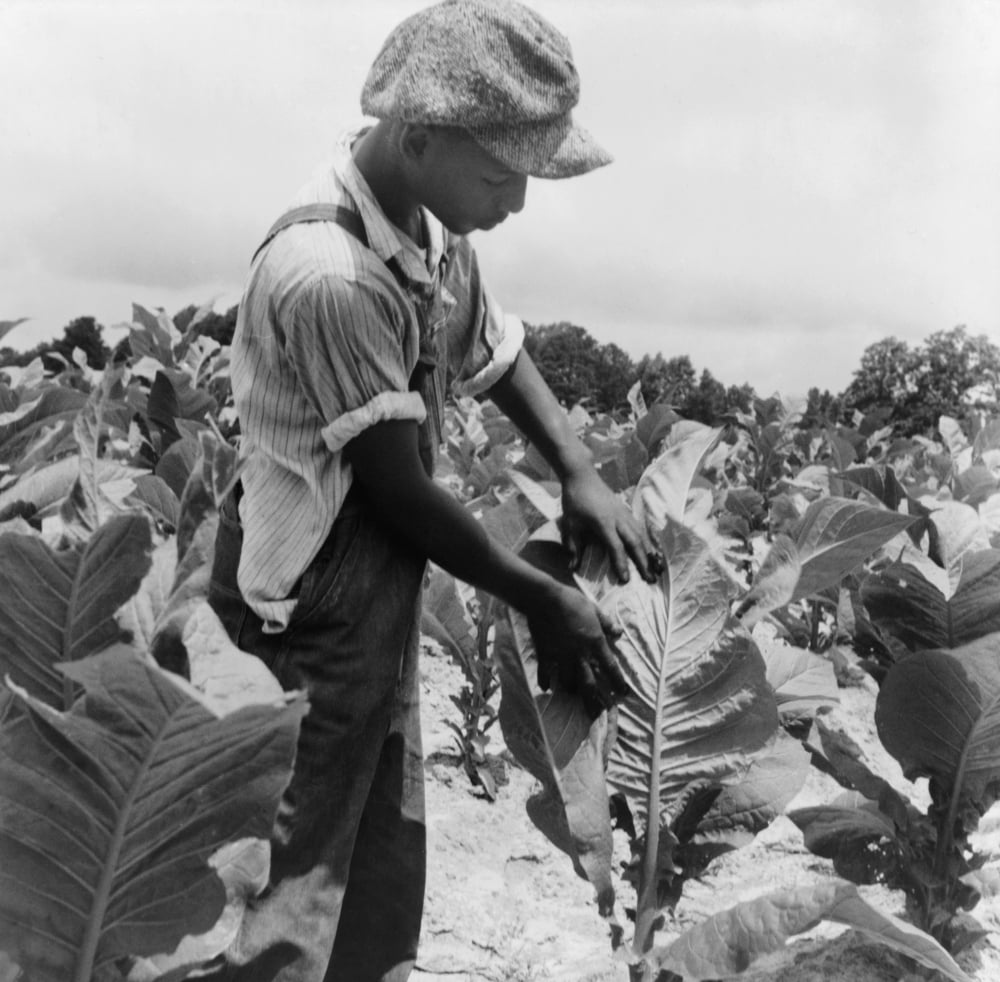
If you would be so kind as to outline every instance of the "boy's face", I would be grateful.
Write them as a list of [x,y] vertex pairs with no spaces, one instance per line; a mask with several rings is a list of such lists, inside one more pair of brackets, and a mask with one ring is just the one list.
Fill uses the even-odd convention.
[[527,177],[503,164],[482,148],[465,132],[456,128],[435,127],[427,129],[427,141],[418,162],[419,185],[421,202],[450,232],[463,235],[476,230],[489,230],[506,219],[509,214],[519,212],[524,206]]

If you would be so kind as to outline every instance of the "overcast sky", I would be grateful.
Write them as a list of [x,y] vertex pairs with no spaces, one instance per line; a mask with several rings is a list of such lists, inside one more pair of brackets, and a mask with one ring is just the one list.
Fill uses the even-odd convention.
[[[568,319],[637,358],[645,353],[684,354],[728,385],[749,381],[762,393],[845,388],[866,346],[891,334],[913,343],[960,323],[1000,344],[1000,0],[539,0],[533,5],[570,37],[583,83],[577,118],[615,154],[615,164],[579,179],[529,182],[526,210],[491,233],[474,236],[488,282],[505,307],[535,324]],[[369,65],[393,24],[426,3],[387,0],[0,0],[0,320],[31,317],[2,342],[24,347],[57,335],[73,317],[90,314],[109,327],[129,319],[132,301],[170,311],[217,296],[220,310],[236,302],[250,256],[263,232],[345,127],[360,123],[359,92]]]

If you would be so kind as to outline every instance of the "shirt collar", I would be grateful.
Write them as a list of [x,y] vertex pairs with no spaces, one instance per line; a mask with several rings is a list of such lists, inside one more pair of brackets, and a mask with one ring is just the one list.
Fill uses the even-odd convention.
[[351,130],[343,134],[338,141],[333,162],[334,171],[343,187],[352,198],[364,224],[370,247],[384,261],[394,258],[406,276],[412,281],[424,284],[433,283],[433,271],[438,269],[445,247],[445,232],[440,222],[425,208],[421,208],[428,239],[428,250],[421,249],[406,233],[390,222],[354,161],[351,151],[352,144],[368,127]]

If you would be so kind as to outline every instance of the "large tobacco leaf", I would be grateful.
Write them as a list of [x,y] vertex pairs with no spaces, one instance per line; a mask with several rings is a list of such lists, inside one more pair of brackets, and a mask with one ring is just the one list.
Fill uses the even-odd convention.
[[0,944],[35,982],[101,982],[118,978],[122,960],[172,951],[187,936],[211,930],[226,908],[226,887],[210,861],[225,844],[248,838],[266,839],[291,768],[305,701],[297,696],[280,705],[250,705],[221,718],[160,670],[114,649],[62,668],[86,693],[64,714],[25,693],[16,696],[22,711],[5,719],[0,735]]
[[[737,589],[708,544],[691,529],[665,514],[659,542],[667,569],[655,585],[634,577],[625,585],[611,582],[607,561],[589,557],[579,577],[623,632],[616,646],[630,692],[617,708],[617,736],[608,760],[607,781],[627,807],[636,833],[638,898],[635,946],[641,952],[648,949],[661,908],[677,895],[674,823],[687,823],[684,813],[696,795],[742,781],[756,752],[767,746],[778,729],[778,713],[762,657],[748,634],[730,617],[729,606]],[[751,807],[734,806],[730,817],[750,814],[764,807],[759,800]]]
[[776,535],[749,592],[742,600],[737,613],[748,627],[769,612],[837,585],[845,576],[918,520],[883,508],[844,498],[824,497],[811,503],[802,517],[786,532]]
[[916,522],[915,518],[847,499],[828,497],[812,502],[798,524],[794,536],[801,572],[791,599],[795,600],[810,596],[838,583],[844,576],[871,556],[900,533]]
[[631,692],[619,707],[618,737],[609,761],[609,782],[626,797],[634,817],[648,830],[672,818],[680,794],[694,782],[720,782],[735,777],[748,765],[747,755],[763,746],[777,729],[778,717],[773,694],[767,682],[764,662],[754,642],[730,620],[728,607],[736,589],[705,543],[688,528],[668,518],[659,542],[668,567],[658,583],[650,585],[635,577],[626,584],[612,584],[606,574],[594,583],[595,596],[624,632],[616,645]]
[[954,828],[954,819],[961,813],[968,829],[976,815],[981,816],[996,801],[1000,790],[1000,633],[994,633],[951,650],[916,651],[891,667],[881,687],[876,704],[875,722],[883,745],[899,762],[907,779],[927,776],[948,807],[950,820],[943,825],[946,830]]
[[746,844],[758,833],[770,825],[802,789],[810,771],[810,756],[799,741],[780,729],[766,746],[751,757],[748,768],[740,779],[724,786],[705,816],[700,821],[692,838],[693,850],[714,847],[722,842],[731,849]]
[[105,371],[99,387],[93,392],[73,423],[73,433],[78,453],[79,473],[69,494],[62,504],[60,514],[64,524],[63,534],[68,539],[85,539],[107,519],[121,512],[123,499],[134,490],[134,482],[127,480],[116,486],[110,486],[103,480],[102,457],[102,443],[109,431],[114,436],[114,397],[121,387],[122,370],[109,368]]
[[861,585],[860,596],[870,619],[880,630],[897,638],[912,651],[939,648],[954,648],[1000,629],[1000,550],[990,549],[967,553],[961,558],[959,577],[955,590],[948,597],[917,568],[907,563],[895,563],[867,577]]
[[0,425],[0,462],[14,464],[25,455],[31,444],[48,431],[72,424],[80,410],[87,400],[87,394],[61,386],[52,385],[37,393],[25,393],[22,397],[22,407],[29,406],[27,410],[5,425]]
[[12,532],[0,535],[0,595],[5,599],[0,608],[0,672],[34,696],[54,706],[64,707],[68,683],[57,667],[61,663],[78,660],[125,639],[113,615],[137,590],[151,563],[152,538],[148,520],[143,515],[127,514],[115,517],[99,528],[86,542],[55,550],[39,536]]
[[670,944],[655,949],[651,954],[651,963],[660,971],[676,973],[684,982],[736,978],[756,960],[783,947],[788,938],[812,928],[822,919],[848,926],[956,982],[971,982],[970,978],[941,946],[926,933],[900,919],[878,911],[862,898],[853,884],[836,880],[776,892],[740,904],[712,916],[686,932]]
[[[80,463],[76,456],[69,456],[41,466],[26,473],[0,494],[0,511],[4,511],[19,501],[32,503],[42,515],[57,511],[62,501],[72,492],[80,473]],[[125,481],[134,482],[148,472],[113,460],[101,458],[96,465],[97,475],[101,486],[116,485],[124,486]]]
[[830,660],[800,648],[795,647],[779,639],[760,641],[759,646],[766,665],[767,679],[775,694],[779,712],[783,722],[815,717],[819,712],[833,708],[840,703],[837,681],[834,668]]
[[[542,790],[529,801],[528,810],[533,822],[554,844],[568,853],[578,871],[593,884],[602,914],[610,915],[614,899],[611,872],[613,845],[605,771],[608,743],[612,737],[606,713],[591,722],[579,699],[561,691],[544,692],[537,686],[537,655],[525,619],[515,611],[503,608],[497,617],[494,650],[502,695],[498,716],[505,741],[513,756],[542,784]],[[553,543],[542,544],[533,558],[543,564],[547,554],[563,551]]]

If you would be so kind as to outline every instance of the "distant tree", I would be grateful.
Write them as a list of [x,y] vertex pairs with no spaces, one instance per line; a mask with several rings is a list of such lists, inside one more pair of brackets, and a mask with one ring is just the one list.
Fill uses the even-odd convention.
[[611,342],[600,346],[597,353],[598,357],[596,368],[595,406],[601,411],[611,413],[626,410],[628,402],[628,393],[637,378],[636,366],[630,357],[619,347]]
[[864,349],[860,366],[842,397],[845,411],[857,410],[866,414],[879,410],[888,410],[890,422],[906,435],[935,432],[941,414],[963,419],[976,409],[994,413],[1000,405],[1000,349],[984,336],[969,336],[964,325],[930,335],[923,345],[911,350],[906,343],[891,336]]
[[758,397],[755,389],[748,382],[738,386],[728,386],[726,393],[727,412],[739,411],[745,413],[751,413],[754,402]]
[[667,360],[658,352],[655,356],[643,356],[637,366],[637,372],[647,404],[662,402],[679,409],[690,401],[696,388],[697,373],[688,355],[674,356]]
[[891,336],[866,347],[862,355],[861,362],[850,384],[843,394],[844,405],[850,409],[865,413],[874,408],[888,406],[901,406],[907,402],[916,386],[915,375],[917,356],[910,349],[906,342]]
[[974,409],[996,412],[1000,395],[1000,349],[985,336],[968,336],[965,326],[956,326],[953,330],[931,334],[924,343],[916,370],[916,397],[912,402],[911,418],[921,429],[936,428],[938,419],[942,414],[964,419]]
[[525,349],[560,402],[569,407],[581,401],[591,410],[616,414],[627,410],[629,389],[639,380],[646,405],[664,401],[684,416],[713,425],[718,424],[726,414],[737,410],[749,412],[757,393],[749,384],[727,388],[705,368],[699,377],[688,354],[666,358],[661,354],[645,355],[637,364],[619,347],[613,343],[599,344],[584,328],[565,322],[539,326],[525,325]]
[[61,338],[50,344],[45,346],[46,350],[56,352],[72,364],[73,349],[80,348],[86,356],[88,365],[92,368],[99,369],[103,368],[107,362],[111,352],[103,339],[103,327],[91,316],[77,317],[65,327]]
[[[223,314],[211,311],[196,325],[197,334],[210,337],[223,345],[231,345],[238,312],[238,305],[234,305]],[[199,308],[193,305],[189,305],[177,313],[173,319],[175,326],[182,332],[186,331]]]
[[569,407],[585,399],[588,405],[594,408],[594,397],[597,385],[600,356],[598,343],[584,328],[565,322],[536,327],[526,326],[525,348],[558,400]]
[[828,390],[821,392],[816,386],[807,391],[807,406],[803,416],[802,424],[807,427],[814,426],[835,425],[840,422],[843,415],[842,397],[835,395]]
[[711,425],[716,424],[727,412],[727,391],[724,385],[714,377],[708,369],[703,369],[698,385],[685,404],[678,409],[683,417]]

